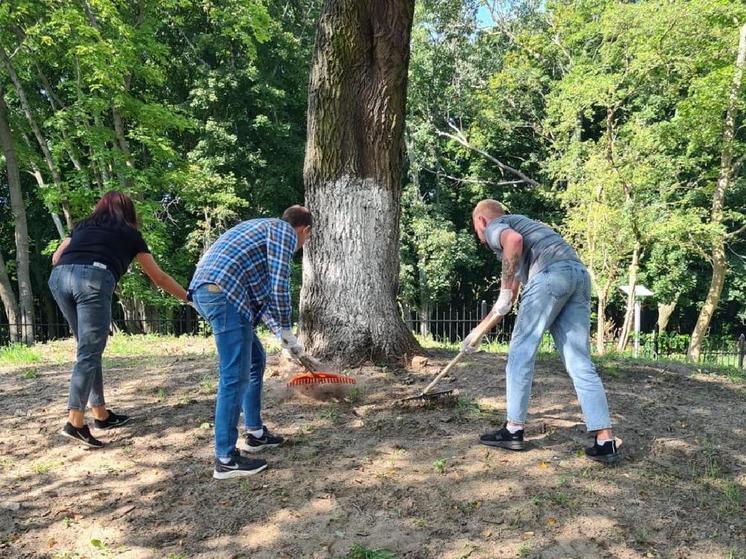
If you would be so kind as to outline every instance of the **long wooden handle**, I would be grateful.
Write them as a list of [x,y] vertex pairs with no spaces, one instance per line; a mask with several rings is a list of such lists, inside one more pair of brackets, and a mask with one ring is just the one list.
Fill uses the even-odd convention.
[[[475,348],[481,344],[481,338],[499,323],[502,316],[495,314],[486,322],[480,323],[475,330],[475,335],[470,345]],[[462,349],[431,382],[422,392],[423,395],[429,393],[440,380],[444,376],[467,354]]]

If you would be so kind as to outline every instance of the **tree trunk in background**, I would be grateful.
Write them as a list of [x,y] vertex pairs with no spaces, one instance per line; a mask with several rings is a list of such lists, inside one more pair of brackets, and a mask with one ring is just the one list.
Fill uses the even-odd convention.
[[326,0],[321,10],[309,83],[307,148],[304,169],[307,205],[314,217],[314,231],[304,253],[303,281],[300,315],[303,338],[308,349],[320,357],[336,357],[349,362],[371,359],[396,359],[412,353],[418,345],[401,317],[397,304],[399,264],[399,229],[403,135],[410,35],[415,0]]
[[675,300],[669,303],[658,303],[658,332],[659,336],[665,333],[671,317],[677,305],[678,297]]
[[42,152],[46,163],[52,175],[54,184],[59,190],[62,197],[62,207],[68,230],[72,231],[73,225],[72,218],[59,171],[55,163],[47,142],[42,133],[41,129],[35,119],[26,95],[25,90],[4,48],[0,44],[0,56],[15,88],[23,110],[40,148]]
[[[741,27],[734,73],[724,125],[719,178],[713,196],[711,212],[711,225],[722,226],[724,205],[726,193],[732,182],[734,173],[733,146],[736,128],[736,120],[741,92],[744,67],[746,63],[746,23]],[[713,315],[719,303],[727,269],[727,261],[725,251],[725,232],[718,232],[712,244],[711,260],[713,272],[709,289],[691,337],[688,353],[688,358],[692,361],[697,362],[701,353],[702,343],[706,335]]]
[[2,253],[0,253],[0,301],[2,303],[9,326],[9,334],[10,342],[18,342],[20,337],[17,325],[20,322],[19,317],[19,311],[16,297],[9,278]]
[[632,259],[628,271],[628,291],[625,316],[617,347],[618,352],[623,352],[627,345],[632,327],[634,316],[635,298],[635,294],[641,247],[639,241],[635,243]]
[[10,203],[14,221],[19,301],[19,316],[21,324],[22,341],[30,346],[34,341],[34,330],[33,297],[30,270],[30,259],[29,240],[26,213],[15,149],[9,125],[2,84],[0,84],[0,142],[5,158],[10,196]]

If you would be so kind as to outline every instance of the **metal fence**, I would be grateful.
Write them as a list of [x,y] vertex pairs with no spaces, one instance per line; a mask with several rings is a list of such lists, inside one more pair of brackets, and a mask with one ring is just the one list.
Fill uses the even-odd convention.
[[[427,312],[405,307],[403,311],[403,318],[411,330],[417,334],[430,337],[437,342],[455,343],[463,339],[487,314],[490,310],[486,302],[482,302],[474,307],[434,307]],[[711,341],[705,341],[698,360],[699,364],[743,368],[746,360],[746,335],[742,335],[724,343],[720,342],[716,345]],[[663,340],[659,340],[657,332],[645,335],[645,342],[640,345],[639,357],[653,360],[664,359],[685,361],[687,357],[686,349],[669,347]],[[508,343],[510,338],[516,315],[507,315],[490,335],[486,337],[489,342]],[[540,346],[540,351],[551,351],[555,349],[551,336],[545,333]],[[616,351],[616,342],[612,340],[606,343],[607,352]],[[633,335],[629,343],[633,343]]]
[[[428,312],[423,313],[419,309],[403,308],[403,320],[413,332],[430,337],[437,342],[458,343],[490,312],[487,303],[483,301],[472,307],[434,307]],[[126,319],[120,308],[115,306],[110,333],[177,335],[198,335],[207,333],[204,323],[193,308],[186,306],[173,309],[169,315],[160,315],[144,319]],[[746,337],[742,333],[739,338],[715,346],[711,342],[705,343],[699,358],[701,364],[744,368],[746,353]],[[58,308],[39,317],[30,327],[36,343],[71,337],[70,328]],[[686,360],[686,350],[681,348],[671,348],[654,333],[646,335],[640,346],[640,357],[647,359],[665,359]],[[486,337],[488,342],[508,343],[516,316],[511,314],[505,317],[498,327]],[[13,328],[6,322],[0,322],[0,347],[22,340],[17,334],[24,331],[26,324],[18,324]],[[540,351],[554,351],[551,335],[546,334],[540,346]],[[614,342],[607,342],[607,348],[612,351],[615,347]]]

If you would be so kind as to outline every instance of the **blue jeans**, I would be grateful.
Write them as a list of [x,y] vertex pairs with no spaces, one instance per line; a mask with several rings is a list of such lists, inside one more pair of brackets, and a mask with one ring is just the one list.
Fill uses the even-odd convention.
[[241,409],[243,409],[246,430],[257,430],[263,427],[261,416],[261,396],[266,357],[261,342],[255,334],[251,323],[240,314],[237,310],[213,284],[206,284],[199,287],[194,291],[193,300],[195,307],[202,316],[212,327],[219,359],[219,380],[215,416],[215,457],[220,458],[228,458],[235,450],[238,434],[237,426]]
[[85,411],[87,402],[92,406],[104,406],[105,402],[103,389],[102,366],[102,355],[107,342],[111,320],[111,309],[112,297],[116,282],[112,273],[107,270],[87,265],[63,265],[53,268],[48,284],[55,300],[63,313],[77,342],[76,360],[71,379],[68,404],[68,410]]
[[589,432],[612,427],[605,391],[601,380],[591,360],[589,343],[591,286],[589,274],[581,263],[572,261],[561,261],[553,264],[529,279],[522,293],[518,315],[512,334],[506,370],[507,418],[512,423],[525,424],[533,377],[535,357],[544,333],[549,329],[566,368],[573,382],[584,417]]

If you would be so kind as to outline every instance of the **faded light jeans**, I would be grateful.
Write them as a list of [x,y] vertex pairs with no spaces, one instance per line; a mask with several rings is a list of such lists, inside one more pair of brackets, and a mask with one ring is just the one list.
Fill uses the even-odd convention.
[[88,265],[61,265],[53,268],[49,281],[49,286],[54,298],[66,319],[77,342],[76,362],[74,366],[69,390],[68,410],[85,411],[87,402],[92,406],[105,406],[102,372],[102,355],[107,343],[111,320],[111,309],[112,297],[116,282],[112,273],[107,270]]
[[549,330],[561,357],[574,385],[588,431],[612,428],[605,391],[601,380],[591,360],[589,343],[591,286],[588,272],[581,263],[573,261],[561,261],[550,265],[546,269],[529,279],[522,293],[518,315],[512,334],[506,370],[507,418],[511,423],[524,424],[526,420],[534,370],[535,357],[544,333]]
[[238,434],[237,425],[242,408],[246,430],[257,430],[263,427],[261,416],[261,396],[266,359],[263,347],[250,322],[242,316],[217,287],[212,284],[205,284],[194,290],[193,301],[194,305],[203,318],[210,324],[214,335],[219,361],[219,381],[216,401],[215,420],[215,458],[229,458],[235,450]]

